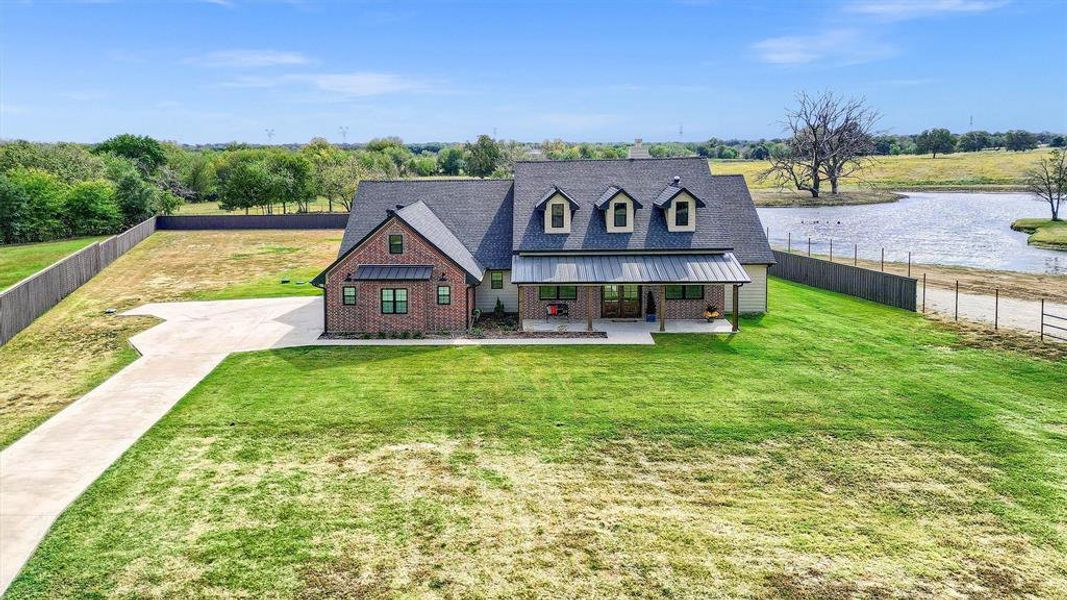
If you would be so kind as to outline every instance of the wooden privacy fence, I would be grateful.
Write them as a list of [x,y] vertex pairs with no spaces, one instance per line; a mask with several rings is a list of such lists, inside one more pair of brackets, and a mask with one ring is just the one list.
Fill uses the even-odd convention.
[[120,234],[90,245],[42,270],[12,287],[0,293],[0,345],[4,344],[41,315],[94,276],[116,259],[153,233],[156,229],[156,218],[152,217]]
[[174,215],[157,217],[157,230],[217,230],[240,229],[344,229],[348,220],[348,213],[298,213],[296,214],[268,215]]
[[774,254],[777,261],[768,271],[770,275],[811,286],[851,295],[875,302],[911,311],[916,311],[916,280],[912,278],[808,257],[775,250]]

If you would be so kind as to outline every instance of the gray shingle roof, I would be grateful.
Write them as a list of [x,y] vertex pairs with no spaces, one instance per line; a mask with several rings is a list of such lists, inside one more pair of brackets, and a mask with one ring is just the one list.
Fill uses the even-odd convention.
[[388,216],[386,211],[422,201],[469,251],[485,269],[510,269],[512,250],[512,223],[511,180],[405,180],[377,181],[362,181],[355,197],[338,256],[343,255],[383,221]]
[[450,228],[427,206],[425,202],[421,200],[396,211],[395,215],[406,223],[454,261],[470,275],[474,283],[480,282],[484,275],[484,269],[482,265],[456,236]]
[[621,192],[632,200],[636,208],[640,208],[643,206],[640,202],[633,198],[624,190],[616,186],[613,185],[608,187],[594,204],[599,209],[604,209],[607,203],[613,198]]
[[672,183],[665,187],[655,200],[654,205],[660,208],[666,208],[674,198],[683,192],[687,193],[694,198],[695,204],[699,207],[707,206],[705,202],[690,190],[683,186]]
[[523,283],[541,284],[582,283],[749,283],[751,279],[745,270],[731,253],[719,254],[683,255],[679,254],[661,255],[586,255],[551,256],[514,256],[512,264],[511,281],[516,284]]
[[[712,176],[706,160],[699,158],[676,159],[635,159],[520,162],[515,165],[513,224],[514,250],[529,252],[565,252],[631,250],[731,250],[741,263],[773,263],[774,259],[746,185],[741,175]],[[577,211],[572,218],[571,234],[545,234],[542,221],[534,206],[546,191],[556,185],[563,188],[582,206],[593,207],[606,188],[612,185],[623,189],[646,207],[635,210],[634,233],[607,233],[602,214],[595,210]],[[652,204],[677,175],[680,184],[707,205],[697,211],[696,232],[668,232],[663,211]]]

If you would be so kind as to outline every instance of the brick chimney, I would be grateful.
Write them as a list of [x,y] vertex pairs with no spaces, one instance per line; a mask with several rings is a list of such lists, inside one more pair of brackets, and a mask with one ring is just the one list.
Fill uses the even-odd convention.
[[637,158],[650,158],[650,155],[647,149],[642,144],[642,138],[636,138],[634,144],[629,148],[628,157],[632,159]]

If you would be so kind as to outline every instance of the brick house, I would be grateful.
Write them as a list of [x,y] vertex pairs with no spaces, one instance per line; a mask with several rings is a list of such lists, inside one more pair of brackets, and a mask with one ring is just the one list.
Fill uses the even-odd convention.
[[706,160],[695,158],[535,161],[516,163],[513,180],[403,180],[362,182],[355,198],[337,259],[311,282],[325,290],[325,331],[331,333],[424,332],[460,331],[470,327],[475,312],[491,312],[499,306],[526,322],[548,318],[593,321],[600,319],[641,319],[652,313],[662,329],[673,319],[701,319],[710,306],[733,316],[767,311],[766,268],[775,262],[743,177],[711,175]]

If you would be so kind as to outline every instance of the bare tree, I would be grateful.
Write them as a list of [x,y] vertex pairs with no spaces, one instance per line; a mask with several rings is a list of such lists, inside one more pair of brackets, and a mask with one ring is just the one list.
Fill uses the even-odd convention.
[[877,112],[869,108],[862,99],[842,99],[827,91],[815,98],[802,91],[797,97],[798,107],[787,111],[782,130],[786,133],[785,152],[772,153],[770,169],[760,174],[760,179],[772,179],[781,188],[789,187],[808,192],[814,197],[819,197],[822,182],[830,181],[832,194],[837,194],[841,178],[857,173],[871,161],[870,154],[873,149],[872,128],[879,116]]
[[1048,157],[1038,160],[1025,174],[1025,183],[1028,191],[1040,197],[1049,204],[1053,221],[1059,221],[1059,210],[1064,199],[1067,194],[1067,154],[1059,149],[1055,149],[1049,153]]
[[865,105],[862,99],[839,100],[827,93],[827,108],[820,114],[824,119],[823,128],[825,132],[822,170],[831,185],[831,194],[838,194],[840,179],[856,174],[873,163],[874,139],[872,130],[879,117],[878,113]]

